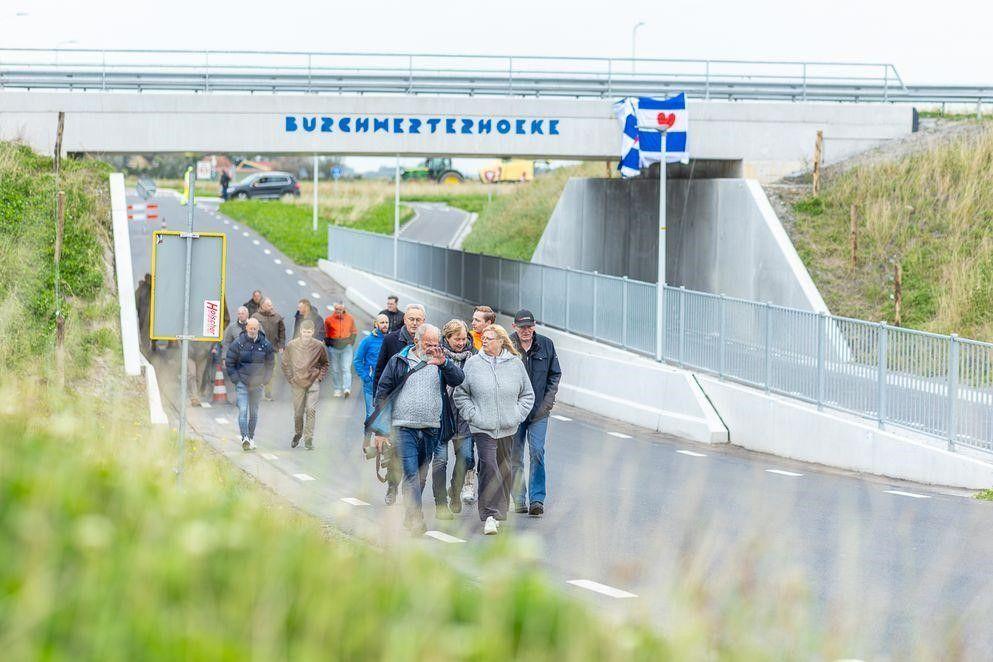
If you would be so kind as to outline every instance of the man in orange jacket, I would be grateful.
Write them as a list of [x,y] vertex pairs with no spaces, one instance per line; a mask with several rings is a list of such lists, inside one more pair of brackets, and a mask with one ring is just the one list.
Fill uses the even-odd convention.
[[353,345],[357,335],[357,328],[353,317],[347,312],[343,303],[338,302],[333,305],[334,312],[324,319],[325,333],[325,343],[329,349],[329,354],[334,392],[334,397],[349,397],[352,378],[351,371]]

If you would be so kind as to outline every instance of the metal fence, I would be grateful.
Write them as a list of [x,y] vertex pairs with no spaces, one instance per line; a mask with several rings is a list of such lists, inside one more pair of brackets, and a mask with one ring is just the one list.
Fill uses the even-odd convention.
[[[824,407],[831,408],[945,438],[951,448],[959,443],[993,453],[993,344],[908,329],[667,286],[664,358],[669,362]],[[331,226],[329,230],[329,259],[472,303],[484,303],[510,316],[520,308],[529,308],[542,324],[651,356],[655,353],[656,285],[630,279],[470,253],[399,239],[395,272],[392,237]]]

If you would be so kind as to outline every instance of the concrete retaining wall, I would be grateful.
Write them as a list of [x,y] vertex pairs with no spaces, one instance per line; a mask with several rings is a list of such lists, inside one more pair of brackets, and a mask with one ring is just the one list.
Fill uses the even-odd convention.
[[[690,374],[580,337],[539,326],[539,332],[551,338],[556,346],[563,372],[558,398],[562,402],[611,418],[703,443],[722,443],[728,441],[727,430]],[[322,260],[318,266],[345,288],[346,297],[372,316],[379,311],[389,293],[400,295],[401,303],[419,302],[425,306],[429,320],[439,326],[451,318],[470,319],[472,312],[472,305],[335,263]],[[497,320],[509,329],[512,320],[500,315]]]
[[[675,286],[814,311],[828,310],[760,186],[754,180],[728,179],[669,180],[667,186],[667,282]],[[567,184],[531,261],[604,273],[650,282],[656,282],[658,234],[658,179],[571,179]]]

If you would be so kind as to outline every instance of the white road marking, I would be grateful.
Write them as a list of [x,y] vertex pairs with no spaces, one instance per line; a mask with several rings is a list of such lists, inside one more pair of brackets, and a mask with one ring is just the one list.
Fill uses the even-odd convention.
[[260,245],[260,241],[256,239],[257,240],[253,240],[253,244],[256,245]]
[[244,233],[243,231],[243,236],[246,237],[250,237],[249,232],[245,231]]
[[288,275],[292,275],[293,273],[294,272],[290,269],[289,268],[285,269],[285,273]]
[[353,506],[370,506],[371,504],[360,499],[353,497],[345,497],[340,499],[341,501]]
[[467,541],[440,531],[430,530],[425,532],[425,536],[430,537],[445,543],[464,543]]
[[311,297],[315,299],[319,299],[320,298],[320,294],[316,292],[312,292],[311,295]]
[[676,451],[677,453],[693,457],[706,457],[706,454],[701,453],[687,450],[680,449]]
[[304,287],[308,284],[306,282],[302,280],[297,280],[298,284],[300,287]]
[[201,405],[200,403],[201,408],[212,408],[212,406],[209,402],[203,401],[201,401]]
[[312,481],[316,478],[305,473],[296,473],[292,475],[302,482]]
[[552,414],[551,417],[557,420],[567,422],[572,421],[572,419],[561,415],[556,414]]
[[264,254],[269,255],[271,254],[271,250],[269,249],[264,249]]
[[275,264],[279,265],[283,264],[282,263],[281,259],[275,258],[274,261]]
[[332,311],[334,310],[333,306],[331,305],[327,305],[326,308],[327,310]]
[[631,436],[626,434],[612,431],[609,431],[608,434],[615,437],[623,439],[628,439],[632,438]]
[[261,453],[261,457],[268,460],[278,460],[279,458],[275,454],[269,453]]
[[779,475],[794,477],[801,477],[805,474],[775,469],[765,469],[766,472]]
[[215,417],[215,421],[219,424],[225,425],[229,423],[229,419],[222,417]]
[[230,223],[229,219],[224,219],[224,224],[230,224]]
[[908,497],[918,499],[927,499],[932,498],[928,495],[923,495],[904,491],[898,490],[884,490],[884,492],[895,495]]
[[590,580],[579,579],[577,580],[568,580],[567,583],[572,585],[592,591],[615,598],[634,598],[639,597],[635,594]]
[[233,225],[232,228],[233,230],[238,231],[240,229],[238,225]]

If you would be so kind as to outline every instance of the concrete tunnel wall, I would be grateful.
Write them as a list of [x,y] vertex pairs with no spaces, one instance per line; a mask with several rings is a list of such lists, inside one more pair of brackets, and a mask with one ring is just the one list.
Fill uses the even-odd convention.
[[[667,283],[696,290],[814,311],[828,310],[758,183],[740,179],[683,179],[667,181]],[[658,211],[658,179],[570,179],[566,186],[531,261],[598,272],[650,282],[657,281]]]

